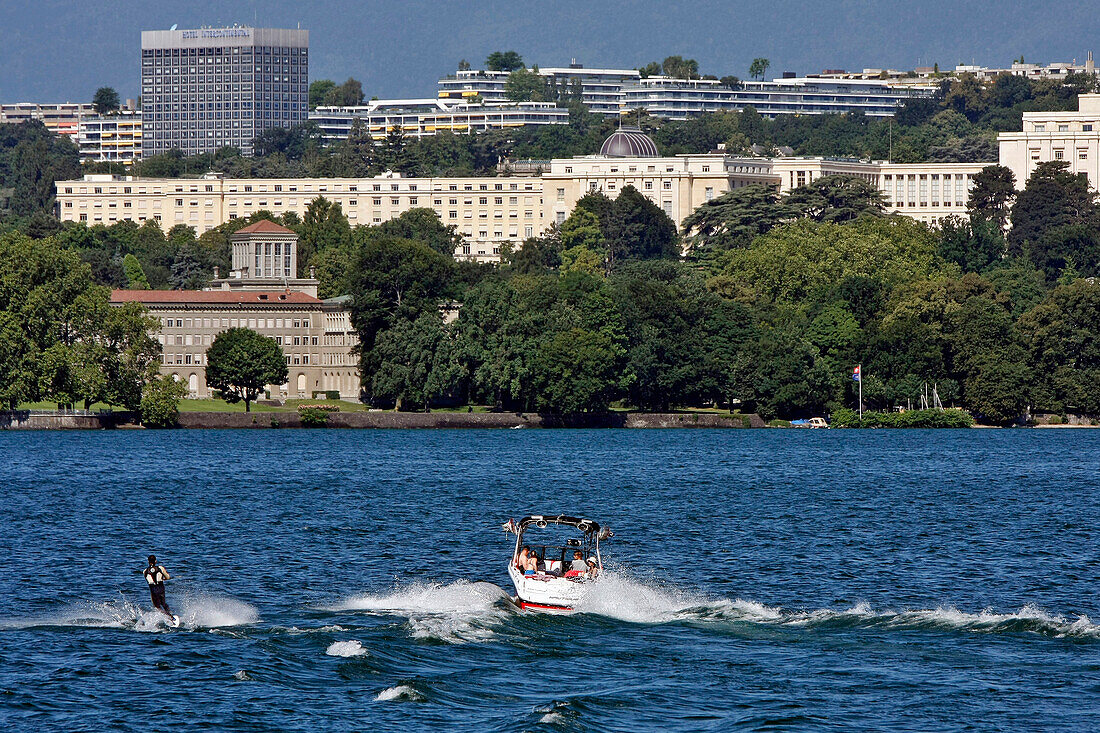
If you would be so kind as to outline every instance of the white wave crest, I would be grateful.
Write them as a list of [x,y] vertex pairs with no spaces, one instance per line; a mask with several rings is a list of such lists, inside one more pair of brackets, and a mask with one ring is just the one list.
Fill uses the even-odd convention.
[[1073,618],[1050,613],[1030,604],[1010,613],[999,613],[989,609],[975,613],[962,611],[952,606],[911,610],[875,610],[865,603],[858,603],[846,609],[786,610],[749,600],[715,599],[669,586],[636,580],[620,574],[607,573],[575,607],[578,612],[595,614],[633,623],[708,622],[750,623],[800,628],[844,628],[935,629],[993,633],[1032,632],[1055,637],[1100,638],[1100,626],[1084,615]]
[[414,687],[402,684],[384,689],[375,697],[375,701],[395,701],[418,702],[426,702],[426,697]]
[[459,580],[448,584],[413,584],[382,594],[359,594],[343,601],[332,610],[362,610],[380,614],[393,614],[407,617],[412,637],[451,643],[461,643],[486,640],[494,636],[493,628],[510,615],[508,608],[510,597],[499,587],[489,583]]
[[578,603],[575,610],[634,623],[661,623],[689,619],[705,620],[709,618],[736,619],[765,622],[780,619],[780,610],[751,601],[737,600],[712,600],[701,594],[689,592],[672,586],[637,580],[617,572],[606,572],[599,582],[592,584],[591,589]]
[[[83,602],[70,605],[58,612],[35,618],[14,619],[0,623],[0,628],[30,628],[44,626],[61,626],[103,628],[120,628],[146,632],[159,632],[174,628],[167,616],[159,611],[121,599],[116,601],[94,602]],[[254,606],[232,598],[209,595],[187,595],[168,601],[180,619],[179,628],[192,630],[201,628],[212,629],[253,623],[258,620],[258,614]]]
[[181,620],[181,627],[194,628],[219,628],[252,624],[259,620],[259,614],[255,607],[245,602],[229,597],[202,594],[183,596],[176,612]]
[[326,655],[346,658],[369,655],[367,650],[362,647],[361,643],[357,640],[335,641],[326,650]]

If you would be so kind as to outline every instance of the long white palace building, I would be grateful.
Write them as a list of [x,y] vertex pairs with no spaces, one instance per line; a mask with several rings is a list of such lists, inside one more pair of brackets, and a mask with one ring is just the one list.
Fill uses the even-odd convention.
[[[194,227],[199,234],[229,221],[264,209],[278,215],[293,211],[302,216],[312,200],[321,196],[339,203],[352,224],[379,224],[415,207],[430,208],[462,234],[464,241],[455,257],[489,262],[498,259],[504,243],[515,245],[565,220],[580,197],[593,190],[615,197],[626,186],[633,186],[679,223],[699,205],[736,187],[765,183],[783,192],[833,173],[862,177],[882,190],[889,210],[932,225],[953,214],[964,214],[973,176],[996,161],[973,163],[904,163],[816,157],[740,157],[721,151],[696,155],[660,156],[651,140],[637,131],[621,130],[609,137],[598,155],[543,161],[529,167],[530,175],[453,178],[406,178],[393,173],[371,178],[227,179],[216,173],[189,179],[159,179],[95,174],[56,183],[57,212],[61,220],[106,225],[125,220],[140,222],[156,218],[165,230],[179,223]],[[1000,135],[1000,163],[1012,169],[1020,187],[1037,164],[1045,160],[1066,160],[1074,172],[1086,173],[1093,188],[1100,182],[1100,94],[1081,95],[1079,112],[1025,113],[1022,131]]]

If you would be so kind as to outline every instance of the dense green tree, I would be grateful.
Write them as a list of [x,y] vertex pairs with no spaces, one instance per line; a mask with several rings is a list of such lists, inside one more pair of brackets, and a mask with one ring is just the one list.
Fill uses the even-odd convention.
[[116,306],[107,306],[105,299],[97,301],[97,321],[101,324],[94,339],[88,339],[89,343],[95,343],[100,350],[101,360],[98,365],[105,380],[105,393],[102,399],[110,404],[121,406],[128,410],[139,410],[145,386],[154,378],[158,371],[161,347],[152,334],[159,329],[159,319],[150,316],[144,306],[137,303],[127,303]]
[[1100,286],[1081,278],[1071,283],[1054,288],[1045,301],[1021,316],[1018,325],[1033,372],[1033,387],[1031,391],[1034,406],[1041,410],[1080,412],[1100,415]]
[[957,264],[966,272],[980,272],[1005,257],[1005,243],[1003,232],[995,223],[974,217],[967,219],[957,216],[949,216],[940,221],[939,240],[939,254],[946,260]]
[[791,190],[783,201],[786,206],[813,220],[823,222],[842,222],[851,221],[862,216],[881,216],[885,208],[883,193],[874,185],[857,176],[839,175],[827,175]]
[[966,402],[974,413],[988,422],[1005,425],[1015,422],[1021,415],[1028,404],[1027,393],[1030,372],[1019,359],[1005,359],[996,354],[984,354],[975,366],[965,383]]
[[539,101],[554,101],[556,96],[552,87],[545,78],[538,73],[537,66],[532,71],[522,68],[516,69],[509,74],[505,82],[505,94],[510,101],[516,102]]
[[685,59],[679,55],[667,57],[662,63],[661,67],[664,74],[673,78],[686,79],[695,79],[699,78],[699,67],[698,62],[694,59]]
[[1032,96],[1032,89],[1026,78],[1010,73],[1003,73],[997,77],[990,91],[991,102],[1000,107],[1010,108],[1030,100]]
[[380,234],[372,234],[356,245],[348,280],[352,321],[359,335],[361,347],[364,384],[372,377],[374,369],[370,359],[375,337],[379,331],[392,326],[399,319],[414,320],[424,312],[436,309],[446,289],[447,280],[453,266],[452,260],[440,254],[424,243]]
[[771,300],[798,304],[817,297],[850,278],[863,277],[879,279],[889,286],[927,276],[938,270],[935,237],[923,225],[903,217],[863,219],[844,225],[804,220],[778,228],[754,240],[748,249],[731,251],[723,255],[723,274],[742,283],[754,292]]
[[653,61],[643,66],[638,69],[641,78],[647,78],[651,76],[657,76],[662,74],[662,67],[659,62]]
[[331,248],[346,247],[351,241],[351,228],[340,204],[320,196],[310,202],[299,230],[298,253],[298,277],[308,276],[309,267],[316,264],[315,256],[319,253]]
[[1093,273],[1097,265],[1097,242],[1100,229],[1100,211],[1096,203],[1096,194],[1089,188],[1086,176],[1070,173],[1066,161],[1052,161],[1039,164],[1030,176],[1024,189],[1019,193],[1011,214],[1012,227],[1008,234],[1009,254],[1025,256],[1037,268],[1045,271],[1050,280],[1055,280],[1065,266],[1067,257],[1084,256],[1088,260],[1075,263],[1077,267]]
[[500,71],[511,72],[525,67],[522,57],[516,51],[495,51],[490,53],[486,60],[486,69],[492,71]]
[[1016,194],[1014,176],[1011,170],[1005,167],[997,165],[984,168],[974,177],[968,203],[968,213],[971,218],[992,223],[1002,230],[1007,227],[1009,211]]
[[617,394],[621,378],[618,361],[621,353],[610,335],[581,328],[555,332],[538,351],[533,367],[536,373],[537,407],[540,411],[558,413],[605,412]]
[[456,390],[464,373],[459,360],[454,332],[443,324],[438,311],[424,311],[416,320],[397,319],[392,326],[377,334],[372,356],[377,366],[368,385],[372,399],[392,401],[398,411],[411,404],[426,411],[432,401]]
[[[79,178],[81,174],[78,148],[68,137],[55,135],[39,121],[17,124],[0,124],[0,189],[11,189],[8,199],[10,214],[19,217],[28,217],[37,212],[52,213],[54,201],[54,181]],[[0,219],[5,214],[0,195]]]
[[126,255],[123,261],[123,267],[127,280],[127,288],[143,290],[149,289],[149,282],[137,258],[131,253]]
[[34,240],[18,234],[0,235],[0,404],[12,409],[20,402],[47,399],[64,404],[106,402],[132,407],[131,388],[147,379],[160,346],[148,334],[157,326],[136,303],[118,309],[108,306],[109,291],[92,283],[90,269],[73,250],[60,249],[53,240]]
[[232,403],[243,401],[248,413],[251,404],[263,391],[266,386],[282,384],[287,381],[288,371],[282,349],[274,339],[245,328],[231,328],[218,334],[207,351],[206,379],[208,386],[221,392],[226,401]]
[[462,236],[454,225],[445,225],[433,209],[423,207],[409,209],[396,218],[388,220],[379,225],[376,229],[382,234],[421,242],[445,257],[453,257],[457,249],[463,242]]
[[327,79],[317,79],[309,84],[308,93],[308,104],[311,111],[322,105],[326,104],[326,98],[337,86],[334,81]]
[[607,245],[609,269],[613,269],[619,262],[634,259],[672,258],[679,256],[679,241],[676,225],[662,209],[628,184],[622,190],[601,223]]
[[724,392],[721,371],[707,370],[713,364],[707,355],[709,342],[730,335],[715,332],[711,327],[710,315],[720,299],[707,291],[700,276],[682,265],[659,261],[632,263],[622,268],[612,279],[615,300],[623,320],[628,342],[626,370],[632,379],[627,391],[630,403],[649,410],[664,411],[675,405],[695,404]]
[[781,223],[796,216],[795,211],[780,200],[778,193],[772,187],[764,185],[750,185],[734,189],[701,205],[683,220],[683,229],[691,235],[690,243],[693,253],[700,254],[748,246],[756,236],[766,233]]
[[123,268],[121,260],[110,253],[99,249],[86,249],[79,252],[80,257],[90,266],[92,279],[98,284],[114,288],[128,288],[129,281]]
[[179,402],[187,393],[186,385],[169,376],[157,376],[146,385],[141,396],[140,407],[140,416],[141,424],[148,428],[168,428],[176,426],[178,419],[178,408]]
[[337,85],[331,80],[317,80],[310,84],[309,91],[309,99],[310,109],[314,109],[319,106],[332,106],[343,107],[363,105],[364,95],[361,82],[353,78],[348,78],[343,84]]
[[102,115],[117,111],[120,106],[120,97],[116,90],[110,87],[101,87],[95,92],[92,102],[94,108],[97,113]]
[[563,249],[568,249],[576,247],[584,247],[593,251],[601,251],[605,245],[605,240],[601,229],[599,215],[588,208],[578,205],[570,215],[560,226],[558,231]]
[[557,268],[561,263],[561,243],[554,232],[550,232],[547,236],[527,238],[519,248],[503,255],[502,260],[510,273],[525,275],[538,275]]
[[470,382],[469,389],[471,398],[499,407],[521,401],[531,390],[532,363],[535,355],[534,345],[540,333],[538,315],[527,310],[519,294],[511,285],[496,278],[488,278],[471,289],[466,295],[457,323],[459,355],[466,367]]

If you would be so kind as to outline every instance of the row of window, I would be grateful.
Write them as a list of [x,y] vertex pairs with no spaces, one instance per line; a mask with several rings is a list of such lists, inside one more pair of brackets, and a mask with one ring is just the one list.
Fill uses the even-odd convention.
[[298,319],[280,318],[254,319],[221,318],[219,327],[219,319],[203,318],[162,318],[164,328],[228,328],[245,327],[253,329],[311,328],[311,320],[307,317]]
[[254,46],[230,46],[226,47],[151,49],[142,49],[142,58],[170,58],[174,59],[183,57],[202,58],[225,56],[231,55],[246,58],[253,56],[288,56],[294,59],[308,56],[308,47]]
[[[188,353],[186,354],[161,354],[160,359],[161,363],[165,365],[194,365],[201,366],[207,364],[207,359],[205,353],[194,354]],[[311,355],[307,354],[295,354],[293,355],[284,355],[287,365],[310,365],[311,361]],[[311,363],[317,364],[317,359],[315,354]]]
[[[1060,132],[1069,132],[1072,126],[1068,123],[1057,123],[1055,131]],[[1035,123],[1032,129],[1036,132],[1043,132],[1047,131],[1047,125],[1044,123]],[[1093,131],[1094,127],[1093,123],[1081,123],[1081,131],[1085,132],[1089,132]]]

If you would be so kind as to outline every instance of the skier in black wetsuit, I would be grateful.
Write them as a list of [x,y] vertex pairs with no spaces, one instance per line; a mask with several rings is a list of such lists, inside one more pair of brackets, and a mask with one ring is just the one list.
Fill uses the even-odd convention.
[[174,620],[174,616],[171,612],[165,600],[165,589],[164,582],[171,577],[164,567],[158,564],[155,555],[149,555],[148,560],[148,567],[142,572],[149,586],[153,606]]

